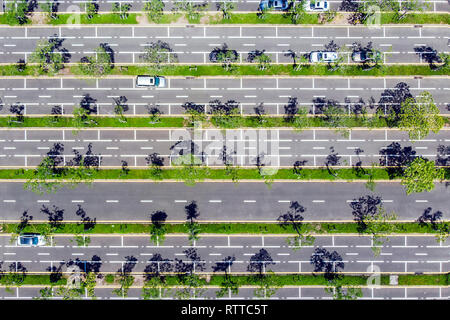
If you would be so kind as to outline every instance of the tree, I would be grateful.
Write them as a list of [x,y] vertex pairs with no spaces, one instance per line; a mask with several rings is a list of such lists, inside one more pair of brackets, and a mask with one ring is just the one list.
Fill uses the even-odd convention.
[[85,57],[81,58],[79,66],[80,70],[85,74],[89,75],[100,76],[110,73],[114,66],[114,52],[106,43],[102,43],[99,47],[95,49],[95,55],[90,57]]
[[433,230],[437,231],[436,240],[438,242],[444,242],[448,239],[450,231],[450,222],[442,220],[443,213],[441,211],[437,211],[431,215],[432,208],[428,207],[424,212],[416,221],[422,226],[426,226],[429,222]]
[[37,63],[41,72],[51,74],[55,74],[64,67],[64,63],[67,62],[70,55],[66,49],[61,47],[63,40],[58,39],[56,35],[49,39],[42,39],[37,42],[36,48],[29,57],[29,63]]
[[401,184],[405,186],[406,190],[406,194],[408,195],[414,192],[418,192],[419,193],[425,191],[429,192],[434,189],[434,180],[443,180],[445,175],[445,170],[442,168],[436,168],[434,162],[421,157],[417,157],[416,159],[409,164],[406,168],[402,177]]
[[263,277],[266,270],[267,265],[274,264],[273,260],[271,256],[267,250],[263,248],[258,252],[251,256],[249,265],[248,265],[247,269],[249,272],[256,273],[259,277]]
[[54,20],[58,19],[58,15],[57,15],[59,3],[58,0],[48,0],[44,3],[41,3],[40,5],[42,10],[47,14],[48,18]]
[[268,17],[269,13],[271,13],[273,11],[273,7],[266,6],[262,7],[264,8],[258,7],[257,17],[260,19],[264,20]]
[[284,56],[291,58],[293,61],[293,70],[296,71],[300,71],[303,67],[307,66],[309,61],[308,58],[307,54],[298,54],[294,51],[290,49],[284,53]]
[[179,289],[175,291],[174,296],[176,298],[185,300],[189,299],[193,299],[201,297],[206,291],[205,287],[205,281],[197,275],[193,274],[189,274],[182,277],[180,281],[184,287]]
[[151,0],[145,2],[143,8],[144,13],[147,15],[148,19],[153,21],[155,22],[159,22],[164,14],[163,12],[165,5],[163,1],[159,0]]
[[145,63],[152,64],[149,67],[150,70],[156,69],[159,70],[161,69],[161,64],[166,63],[174,63],[178,62],[178,58],[177,54],[173,53],[173,51],[168,43],[158,40],[157,42],[153,42],[148,44],[144,47],[144,53],[138,57]]
[[152,242],[158,245],[163,243],[165,239],[165,235],[167,232],[165,225],[165,222],[167,218],[167,214],[165,212],[161,211],[155,211],[151,216],[151,222],[152,224],[150,228],[150,238]]
[[231,11],[235,10],[236,6],[234,2],[231,0],[222,0],[216,4],[217,8],[217,10],[222,12],[223,16],[223,19],[227,19],[227,20],[231,18]]
[[116,2],[112,4],[112,12],[120,17],[120,19],[127,19],[129,15],[129,12],[132,6],[130,3],[124,3]]
[[207,177],[208,177],[210,173],[209,168],[203,165],[203,162],[194,155],[192,154],[187,154],[180,156],[171,162],[174,165],[181,166],[181,169],[175,169],[179,179],[184,181],[185,185],[190,186],[194,186],[197,182],[202,181]]
[[293,247],[293,251],[299,249],[303,246],[309,246],[314,244],[315,238],[309,235],[304,235],[302,231],[302,222],[304,218],[301,214],[305,212],[306,208],[302,206],[299,202],[295,201],[291,201],[289,209],[285,214],[281,214],[277,219],[280,225],[284,228],[291,226],[298,235],[292,238],[291,237],[285,238],[288,245]]
[[212,114],[211,121],[215,126],[222,128],[237,128],[242,126],[243,120],[240,111],[238,102],[234,100],[229,100],[224,103],[217,99],[209,102],[210,114]]
[[206,2],[200,3],[194,3],[193,1],[187,0],[176,0],[173,5],[173,9],[171,9],[175,12],[181,11],[182,12],[186,15],[187,19],[193,21],[191,20],[197,21],[199,20],[201,16],[201,12],[206,11],[209,5],[210,4]]
[[223,280],[220,285],[220,289],[216,293],[216,297],[220,298],[225,296],[227,294],[231,296],[231,294],[237,295],[239,291],[239,285],[237,281],[233,280],[233,278],[228,274],[231,269],[231,265],[235,262],[235,256],[228,256],[221,261],[215,263],[217,264],[213,268],[213,272],[224,272],[225,276]]
[[335,251],[331,252],[323,248],[316,248],[311,256],[310,261],[314,268],[314,272],[319,272],[323,273],[325,280],[332,281],[340,278],[339,269],[344,269],[344,264],[342,261],[342,257]]
[[254,277],[254,280],[258,286],[259,287],[254,290],[254,296],[258,298],[264,299],[269,298],[275,294],[280,287],[281,287],[276,278],[276,276],[272,271],[268,271],[263,277]]
[[24,115],[24,105],[18,104],[14,104],[10,106],[9,111],[16,116],[12,118],[10,117],[8,117],[8,125],[10,125],[13,123],[22,124],[24,121],[25,120]]
[[396,214],[392,212],[388,214],[385,209],[381,205],[378,209],[378,212],[372,215],[368,215],[363,218],[363,223],[367,226],[363,231],[372,235],[372,245],[371,249],[377,257],[380,253],[382,249],[378,246],[381,246],[390,240],[385,236],[395,231],[395,225],[391,222],[396,220],[397,218]]
[[288,8],[286,14],[285,12],[285,16],[290,17],[292,23],[297,24],[305,17],[306,13],[305,4],[305,0],[296,1],[294,0],[289,0]]
[[172,294],[172,289],[170,289],[166,281],[162,280],[164,279],[160,277],[151,277],[151,278],[145,281],[142,290],[142,296],[144,300],[157,299],[165,298],[171,296]]
[[147,165],[151,166],[150,167],[149,170],[150,174],[150,178],[156,181],[159,181],[163,179],[162,173],[163,174],[162,166],[164,165],[164,161],[163,158],[159,157],[159,153],[153,153],[146,157]]
[[429,8],[429,3],[423,1],[415,0],[406,0],[402,1],[392,0],[385,0],[385,6],[393,11],[394,15],[393,20],[399,21],[406,17],[407,14],[411,12],[422,12],[425,8]]
[[237,53],[233,50],[229,50],[226,44],[224,44],[222,48],[216,48],[212,51],[217,51],[216,57],[216,61],[220,63],[222,63],[222,67],[227,71],[232,71],[233,69],[233,63],[237,62],[239,57]]
[[440,117],[440,111],[434,102],[432,95],[428,92],[424,91],[416,99],[410,98],[405,99],[401,104],[399,116],[400,119],[398,123],[400,129],[408,131],[410,139],[415,140],[419,140],[424,138],[428,135],[430,130],[437,134],[443,126],[445,121],[441,115]]
[[5,15],[5,22],[10,25],[18,25],[16,24],[22,25],[27,23],[30,21],[29,18],[34,8],[33,4],[30,3],[26,0],[15,0],[6,2],[4,17]]
[[268,69],[269,66],[272,61],[271,56],[267,54],[265,54],[265,50],[254,50],[248,54],[247,61],[253,63],[257,63],[258,65],[259,70],[264,70]]
[[86,5],[84,5],[87,17],[89,20],[91,19],[98,14],[99,6],[96,0],[89,0],[89,1],[84,4]]
[[202,122],[206,120],[205,107],[204,105],[200,105],[193,102],[186,102],[181,106],[189,116],[191,125],[194,125],[196,121],[197,122]]
[[292,125],[298,133],[299,132],[303,130],[303,129],[311,126],[312,125],[312,121],[310,117],[308,117],[309,111],[307,107],[299,107],[297,113],[294,117],[292,123]]
[[147,110],[150,116],[149,119],[150,119],[149,124],[153,124],[157,123],[161,121],[160,117],[162,113],[159,109],[158,106],[147,105]]
[[196,221],[200,214],[198,211],[198,207],[196,201],[192,201],[189,205],[185,206],[186,219],[187,221],[185,224],[188,234],[188,238],[191,244],[192,245],[194,241],[198,241],[199,237],[198,235],[201,229],[199,223],[197,222]]
[[123,113],[127,111],[128,111],[128,105],[125,103],[129,100],[124,96],[120,96],[117,98],[113,98],[114,104],[114,112],[115,114],[118,118],[119,122],[124,123],[128,122]]

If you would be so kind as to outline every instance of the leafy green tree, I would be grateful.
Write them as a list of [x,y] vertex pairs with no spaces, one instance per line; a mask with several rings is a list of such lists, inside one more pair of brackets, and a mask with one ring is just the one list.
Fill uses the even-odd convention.
[[176,290],[174,294],[175,298],[184,300],[189,299],[193,299],[201,297],[206,292],[205,285],[205,281],[195,274],[190,274],[182,277],[180,281],[184,287]]
[[406,0],[402,1],[392,0],[384,0],[384,6],[388,9],[392,10],[395,14],[393,20],[398,21],[402,20],[406,17],[408,13],[413,12],[422,12],[425,8],[429,8],[430,4],[428,2],[417,0]]
[[147,165],[148,163],[149,167],[150,178],[154,180],[155,181],[159,181],[163,179],[163,171],[162,167],[164,164],[163,160],[157,153],[153,153],[146,157]]
[[194,241],[200,240],[199,239],[199,234],[201,229],[199,224],[197,220],[200,214],[198,211],[198,207],[196,202],[192,201],[189,205],[185,206],[186,220],[187,220],[185,224],[184,225],[187,231],[188,235],[188,239],[192,245]]
[[428,92],[424,91],[416,99],[412,98],[406,98],[401,104],[400,114],[399,115],[400,119],[398,123],[399,128],[408,131],[410,139],[415,140],[419,140],[424,138],[428,135],[430,130],[437,134],[443,126],[445,121],[441,115],[440,117],[440,111],[434,102],[432,95]]
[[190,186],[194,186],[198,182],[202,181],[209,176],[210,172],[209,168],[203,165],[202,161],[192,154],[186,154],[179,157],[172,161],[172,165],[181,166],[181,169],[175,169],[179,179],[184,181],[185,185]]
[[227,163],[225,165],[225,173],[232,181],[236,186],[239,182],[240,174],[239,176],[239,171],[240,167],[238,166],[234,166],[233,164]]
[[434,189],[434,180],[443,180],[445,175],[445,170],[442,168],[436,168],[434,162],[420,157],[418,157],[408,164],[403,174],[401,184],[405,186],[407,195],[415,192],[419,193],[425,191],[429,192]]
[[290,49],[285,52],[284,51],[284,56],[291,58],[293,61],[293,70],[296,71],[300,71],[303,67],[308,66],[309,59],[308,58],[306,54],[299,54],[294,51]]
[[84,6],[85,7],[85,11],[89,20],[93,18],[98,14],[99,6],[96,0],[91,0],[87,2],[86,2]]
[[305,128],[310,127],[312,122],[310,117],[308,117],[309,111],[307,107],[300,107],[297,112],[296,116],[293,118],[292,125],[295,129],[298,132],[302,131]]
[[173,51],[168,43],[158,40],[157,42],[153,42],[148,44],[144,47],[144,51],[139,57],[142,62],[150,64],[149,69],[152,70],[155,68],[160,71],[163,63],[178,63],[178,57]]
[[61,171],[56,168],[55,160],[49,157],[45,157],[33,172],[33,176],[24,184],[24,190],[30,190],[35,193],[39,194],[48,193],[54,193],[58,190],[63,186],[61,182],[57,181],[49,181],[47,180],[57,179],[61,177]]
[[54,287],[44,287],[44,288],[39,290],[40,297],[33,297],[33,300],[49,300],[54,297],[53,288]]
[[154,244],[158,245],[163,243],[165,239],[165,235],[167,232],[166,225],[165,227],[165,222],[167,218],[167,214],[165,212],[161,211],[155,211],[151,216],[151,221],[152,223],[150,227],[150,239]]
[[117,276],[116,280],[120,287],[113,290],[112,293],[118,296],[123,298],[128,296],[128,292],[130,288],[133,284],[135,279],[134,277],[125,272],[120,272]]
[[294,0],[289,0],[288,7],[287,12],[286,10],[285,16],[290,17],[291,20],[293,24],[298,24],[304,18],[307,13],[306,14],[305,4],[305,0],[296,1]]
[[93,272],[89,272],[84,275],[84,279],[81,283],[81,289],[84,290],[87,296],[93,298],[91,299],[96,299],[95,292],[95,288],[97,283],[96,281],[97,275]]
[[165,6],[164,2],[160,0],[151,0],[145,2],[143,8],[144,13],[147,15],[148,19],[153,21],[155,22],[159,22],[163,16],[164,15],[163,11]]
[[13,0],[6,3],[4,16],[5,18],[5,22],[10,25],[22,25],[28,23],[31,12],[29,4],[27,0]]
[[210,4],[206,2],[202,3],[194,3],[193,1],[187,0],[176,0],[173,5],[173,9],[171,9],[175,12],[180,12],[178,11],[184,12],[188,20],[193,21],[197,21],[201,18],[202,14],[202,12],[206,11],[209,5]]
[[376,257],[380,254],[381,250],[380,246],[384,245],[388,240],[387,235],[392,234],[395,230],[395,226],[392,222],[398,218],[394,212],[388,213],[384,208],[380,206],[377,213],[372,215],[368,215],[364,217],[362,222],[366,225],[364,232],[367,233],[372,234],[372,244],[373,244],[371,248]]
[[252,281],[259,286],[254,290],[254,296],[261,299],[265,299],[269,298],[275,294],[281,286],[277,280],[276,275],[270,270],[268,270],[262,277],[258,276],[253,276],[254,280]]
[[55,291],[54,295],[59,296],[64,300],[81,300],[83,295],[83,289],[77,287],[65,286],[59,286]]
[[206,120],[205,107],[204,105],[194,104],[196,103],[190,102],[186,102],[181,106],[185,111],[185,113],[189,115],[189,121],[190,125],[194,125],[199,122],[203,122]]
[[75,107],[73,110],[73,125],[76,129],[72,131],[75,135],[81,128],[88,126],[97,125],[98,123],[94,120],[90,114],[90,112],[84,108],[80,107]]
[[217,127],[224,128],[238,128],[242,126],[244,120],[240,112],[239,106],[238,102],[233,100],[229,100],[224,103],[217,99],[209,102],[211,117],[211,123]]
[[172,294],[172,290],[168,285],[166,281],[164,281],[162,277],[156,276],[152,277],[148,280],[146,280],[142,289],[142,296],[144,300],[157,299],[166,298],[171,296]]
[[227,71],[232,71],[233,69],[233,63],[237,62],[238,56],[237,57],[233,51],[234,50],[230,50],[225,49],[218,51],[217,58],[217,62],[218,62],[222,63],[222,67]]
[[37,42],[36,49],[32,52],[29,58],[29,63],[37,63],[41,72],[51,74],[55,74],[64,67],[66,49],[60,49],[61,42],[56,39],[42,39]]
[[132,5],[129,3],[124,3],[116,2],[112,4],[112,12],[120,17],[120,19],[122,19],[124,20],[128,18],[130,9],[131,9]]
[[49,19],[55,20],[58,19],[58,14],[57,16],[58,8],[59,4],[57,0],[48,0],[44,3],[41,3],[40,6],[43,11],[44,12],[45,12]]
[[217,3],[217,10],[222,12],[223,16],[223,19],[225,19],[229,20],[231,17],[231,12],[236,9],[236,6],[234,2],[230,0],[221,0],[221,1]]
[[111,48],[106,44],[100,44],[100,46],[95,49],[95,55],[90,57],[83,57],[80,61],[79,67],[82,73],[87,75],[102,76],[110,73],[114,66],[113,63],[112,56],[113,54]]
[[259,70],[264,70],[268,69],[272,60],[270,55],[263,53],[259,55],[258,54],[255,58],[255,61],[258,65]]

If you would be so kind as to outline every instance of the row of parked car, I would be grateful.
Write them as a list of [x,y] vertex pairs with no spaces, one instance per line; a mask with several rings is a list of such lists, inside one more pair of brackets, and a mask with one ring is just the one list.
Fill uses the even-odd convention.
[[[288,9],[289,4],[288,0],[261,0],[259,7],[260,10],[271,9],[283,11]],[[326,1],[309,1],[309,0],[304,2],[304,6],[306,11],[315,12],[321,12],[328,11],[329,9],[329,3]]]

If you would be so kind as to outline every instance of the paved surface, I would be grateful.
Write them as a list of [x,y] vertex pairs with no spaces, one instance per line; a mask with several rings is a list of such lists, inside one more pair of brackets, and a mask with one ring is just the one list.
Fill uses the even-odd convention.
[[[239,51],[241,61],[245,61],[248,52],[255,50],[264,50],[271,55],[273,63],[291,63],[290,58],[284,56],[284,52],[289,49],[299,53],[305,53],[321,49],[332,40],[340,46],[350,46],[355,42],[360,42],[364,45],[371,41],[375,47],[385,53],[386,63],[421,63],[421,57],[414,51],[414,47],[430,46],[439,52],[448,52],[448,29],[444,26],[424,26],[420,28],[412,28],[408,26],[384,26],[380,28],[326,26],[316,26],[312,27],[298,26],[189,26],[144,26],[84,26],[78,29],[71,26],[53,27],[0,27],[0,58],[3,63],[13,63],[33,52],[39,39],[56,36],[64,40],[61,46],[68,50],[71,55],[70,62],[79,62],[83,56],[92,55],[100,43],[107,43],[115,53],[115,63],[137,63],[145,45],[158,40],[167,42],[179,58],[179,63],[208,63],[210,51],[226,43],[229,48]],[[350,61],[351,50],[347,50],[347,61]]]
[[[176,259],[188,263],[192,263],[184,251],[194,247],[199,257],[199,263],[195,263],[196,273],[211,273],[214,265],[229,255],[236,258],[228,272],[245,272],[251,256],[263,248],[267,250],[275,263],[266,267],[276,272],[308,273],[313,271],[309,260],[314,248],[323,247],[330,251],[337,251],[342,257],[344,264],[344,272],[357,272],[375,275],[379,273],[428,272],[445,272],[449,267],[448,251],[449,243],[437,243],[434,237],[414,236],[404,236],[392,237],[382,246],[380,255],[375,257],[371,249],[370,237],[352,236],[318,236],[314,245],[294,251],[286,245],[284,237],[276,236],[222,236],[202,237],[193,246],[189,246],[186,237],[168,236],[163,244],[156,246],[148,243],[148,236],[120,236],[92,237],[89,247],[76,247],[72,238],[56,236],[51,246],[32,248],[17,247],[11,244],[8,237],[2,236],[1,240],[3,269],[13,266],[22,265],[29,272],[41,272],[53,267],[58,268],[62,273],[68,272],[67,264],[73,262],[82,270],[91,268],[102,273],[115,273],[126,265],[131,266],[131,272],[143,272],[154,254],[159,254],[170,263],[175,263]],[[363,299],[448,299],[449,289],[444,287],[424,288],[384,287],[363,288]],[[322,287],[298,287],[280,288],[273,299],[330,299]],[[40,296],[38,287],[15,288],[11,293],[0,290],[0,296],[4,299],[27,299]],[[112,289],[99,286],[95,290],[96,296],[101,299],[115,299],[120,298],[112,294]],[[250,299],[254,296],[252,288],[241,288],[237,296],[227,296],[231,298]],[[142,290],[137,286],[130,289],[128,298],[133,299],[141,298]],[[210,289],[202,295],[202,299],[214,299],[216,289]],[[204,263],[205,269],[198,268]]]
[[288,78],[254,78],[250,77],[238,78],[174,78],[168,77],[167,88],[140,88],[135,86],[135,77],[126,77],[113,79],[69,79],[65,78],[45,79],[20,79],[2,78],[0,86],[0,97],[4,105],[0,110],[0,114],[9,114],[9,105],[17,103],[24,105],[24,114],[29,115],[50,114],[53,106],[58,105],[62,107],[63,114],[72,114],[74,106],[78,105],[83,97],[87,94],[94,99],[98,114],[105,115],[114,114],[114,99],[124,95],[127,99],[128,110],[123,114],[128,115],[148,114],[147,106],[151,104],[156,105],[164,115],[179,115],[185,113],[182,104],[189,101],[208,106],[210,101],[218,99],[222,101],[234,100],[240,104],[242,114],[255,114],[255,107],[263,103],[266,114],[284,114],[284,107],[290,98],[297,98],[298,105],[309,109],[312,114],[316,113],[317,99],[330,99],[348,107],[350,112],[359,104],[365,105],[368,113],[375,112],[381,97],[389,90],[394,90],[397,84],[402,82],[407,84],[412,95],[416,96],[427,90],[431,93],[442,114],[449,114],[450,110],[448,95],[450,90],[448,77],[415,79],[411,77],[387,78],[306,78],[302,77]]
[[[83,4],[87,1],[79,1],[63,0],[59,2],[59,12],[83,12],[84,10]],[[236,4],[236,11],[257,11],[260,0],[233,0]],[[447,0],[430,0],[429,2],[431,6],[426,11],[441,11],[445,12],[449,9]],[[139,12],[142,8],[144,1],[142,0],[129,0],[120,2],[125,3],[131,3],[132,5],[131,11]],[[99,11],[111,11],[111,6],[114,1],[108,0],[99,0]],[[208,11],[216,11],[216,4],[221,1],[214,1],[216,0],[204,1],[193,0],[194,3],[202,3],[206,2],[209,3]],[[332,10],[337,10],[341,3],[341,1],[331,0],[329,2]],[[170,11],[173,6],[173,1],[163,1],[165,5],[164,11]],[[39,3],[45,3],[45,1],[36,1]],[[8,0],[1,0],[6,4]],[[41,11],[39,7],[34,11]]]
[[[195,273],[212,273],[214,266],[228,256],[234,256],[236,260],[228,271],[232,273],[246,272],[251,257],[263,247],[268,251],[275,264],[265,267],[277,273],[310,273],[315,270],[309,262],[315,248],[322,247],[330,251],[337,251],[341,256],[345,265],[343,272],[366,273],[445,272],[450,268],[449,241],[440,244],[433,236],[391,236],[381,249],[380,256],[373,256],[371,237],[361,236],[317,236],[314,245],[294,251],[285,243],[287,237],[269,236],[202,236],[193,246],[200,258],[200,266],[196,263]],[[11,245],[9,237],[4,236],[0,237],[2,252],[0,256],[4,269],[12,263],[20,263],[30,272],[45,272],[47,267],[59,266],[78,259],[82,261],[79,267],[88,271],[90,266],[102,272],[116,272],[129,262],[133,265],[132,272],[143,272],[153,255],[158,254],[174,263],[178,259],[191,262],[184,252],[191,247],[187,238],[183,236],[169,236],[162,244],[156,245],[149,241],[149,235],[144,236],[109,236],[91,237],[91,242],[88,247],[78,247],[73,238],[56,236],[51,246],[31,248],[17,247],[15,243]],[[67,267],[63,265],[61,271],[66,273]],[[204,270],[201,266],[204,262]]]
[[[188,141],[192,140],[205,153],[205,164],[212,166],[224,166],[221,156],[222,148],[226,144],[228,154],[236,153],[231,156],[236,165],[255,167],[257,155],[265,154],[262,162],[267,166],[276,166],[290,167],[297,161],[306,161],[305,166],[316,167],[324,167],[329,154],[336,154],[340,158],[336,166],[352,166],[360,162],[363,166],[370,166],[374,163],[380,165],[380,159],[387,160],[388,165],[392,158],[383,154],[392,143],[398,143],[404,148],[410,146],[417,156],[423,156],[432,160],[438,160],[437,165],[444,165],[442,159],[450,159],[450,155],[439,153],[439,146],[449,147],[450,135],[449,130],[443,130],[438,134],[431,134],[424,140],[412,142],[406,133],[396,130],[353,130],[347,139],[333,130],[307,130],[300,132],[289,130],[198,130],[195,131],[182,129],[166,130],[132,129],[116,129],[84,130],[74,135],[72,129],[47,129],[43,130],[25,129],[5,129],[0,131],[2,138],[0,142],[0,167],[24,167],[37,166],[56,143],[61,143],[65,150],[61,154],[65,163],[73,159],[75,150],[84,155],[91,145],[92,157],[100,157],[100,167],[122,167],[122,161],[126,161],[129,167],[147,168],[146,156],[156,152],[163,158],[166,166],[171,165],[173,160],[182,152],[192,152]],[[450,160],[445,161],[450,165]]]
[[[371,300],[444,300],[448,300],[450,293],[448,287],[380,287],[362,288],[363,297],[360,299]],[[332,299],[331,295],[325,292],[323,287],[291,287],[289,288],[280,288],[271,299],[277,300],[282,299],[309,300],[317,299],[322,300],[327,300]],[[10,294],[4,290],[0,290],[0,299],[31,299],[34,297],[40,297],[39,291],[43,287],[21,287],[19,288],[14,288]],[[131,288],[128,292],[128,297],[119,297],[113,294],[111,288],[97,287],[95,291],[96,298],[100,300],[107,299],[129,299],[131,300],[142,299],[142,288]],[[240,288],[238,295],[230,295],[221,299],[254,299],[254,289],[250,288]],[[199,299],[216,299],[216,292],[219,289],[208,289]],[[91,300],[87,295],[84,299]],[[174,299],[171,297],[162,299]]]
[[[43,205],[50,207],[54,205],[64,210],[63,217],[65,221],[79,221],[79,217],[75,214],[79,204],[86,211],[87,215],[100,221],[149,221],[150,214],[158,210],[166,211],[168,221],[185,221],[185,206],[195,199],[199,207],[200,219],[204,221],[264,221],[273,222],[282,214],[287,212],[291,201],[299,201],[308,210],[303,214],[305,221],[318,220],[353,220],[352,211],[349,205],[353,200],[372,193],[364,187],[364,183],[274,183],[270,189],[263,183],[241,183],[237,185],[230,183],[200,183],[193,187],[186,186],[182,183],[95,183],[90,187],[82,185],[74,189],[63,189],[54,194],[39,195],[23,190],[23,184],[18,182],[9,182],[0,184],[0,220],[18,220],[24,211],[28,210],[35,220],[47,220],[48,216],[40,211]],[[407,196],[403,188],[397,183],[377,183],[375,193],[383,199],[386,210],[395,212],[400,220],[416,220],[427,207],[432,207],[434,211],[440,210],[444,215],[443,219],[448,219],[448,190],[444,184],[437,184],[433,191]]]

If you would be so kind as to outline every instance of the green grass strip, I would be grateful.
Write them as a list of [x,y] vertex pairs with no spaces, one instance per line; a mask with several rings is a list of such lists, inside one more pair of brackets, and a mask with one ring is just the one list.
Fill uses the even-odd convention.
[[[261,24],[294,25],[290,17],[283,14],[278,14],[268,13],[264,19],[259,18],[255,12],[253,13],[232,13],[230,19],[223,19],[220,13],[206,15],[202,14],[203,19],[198,19],[194,20],[188,19],[188,23],[195,24]],[[140,13],[129,13],[128,19],[121,19],[117,14],[109,13],[101,13],[96,15],[92,19],[88,19],[86,14],[72,15],[74,14],[58,14],[58,19],[49,19],[48,24],[53,25],[78,24],[138,24],[137,17],[143,15]],[[400,20],[394,19],[395,13],[381,13],[380,24],[384,25],[389,24],[450,24],[450,15],[445,13],[410,13]],[[159,21],[152,21],[149,23],[158,24],[169,24],[178,22],[183,23],[179,21],[184,15],[180,13],[165,13]],[[300,25],[316,25],[321,24],[319,21],[319,15],[314,13],[309,13],[304,16],[302,20],[297,23]],[[17,21],[11,18],[7,18],[6,14],[0,14],[0,24],[18,25]],[[77,19],[68,20],[72,17],[77,17]],[[330,23],[324,23],[323,25],[333,25]],[[342,16],[342,13],[338,13],[337,17]],[[31,25],[31,19],[27,24]],[[346,23],[345,19],[342,23]]]
[[[292,225],[283,225],[274,222],[262,223],[257,223],[249,222],[247,223],[200,223],[200,234],[244,234],[255,235],[264,234],[291,235],[296,233]],[[149,234],[151,230],[151,223],[98,223],[85,230],[83,224],[71,223],[62,223],[54,229],[53,234],[127,234]],[[358,228],[358,224],[354,222],[306,222],[302,224],[302,232],[314,234],[359,234]],[[395,222],[392,234],[439,234],[430,224],[421,224],[414,222]],[[185,225],[181,223],[168,223],[163,225],[168,234],[175,234],[186,233],[187,229]],[[39,223],[26,225],[22,232],[37,232],[46,228],[49,224]],[[19,223],[4,223],[2,226],[2,233],[16,233]]]
[[[449,67],[438,70],[431,70],[428,65],[409,64],[401,65],[383,65],[378,68],[366,71],[362,70],[359,65],[342,65],[338,70],[332,71],[328,70],[327,66],[322,64],[311,65],[307,65],[298,71],[294,70],[292,64],[275,64],[271,65],[265,70],[260,70],[257,65],[234,65],[233,71],[227,71],[219,64],[215,65],[164,65],[159,68],[141,65],[115,66],[110,75],[126,75],[133,76],[143,74],[151,74],[155,73],[162,76],[192,76],[196,77],[207,76],[289,76],[371,76],[375,77],[390,76],[435,76],[450,75]],[[0,76],[56,76],[66,74],[66,71],[74,75],[85,76],[76,64],[68,67],[70,69],[56,74],[46,74],[40,71],[38,67],[34,65],[27,66],[23,72],[19,72],[15,65],[0,65]]]
[[[329,282],[322,276],[290,274],[285,275],[275,274],[271,277],[274,281],[274,285],[282,287],[287,286],[329,286]],[[406,275],[399,275],[398,280],[398,285],[403,286],[449,286],[449,274],[448,274]],[[65,276],[56,282],[51,282],[49,273],[46,275],[26,275],[21,285],[64,285],[68,282]],[[354,275],[345,275],[340,276],[339,284],[346,286],[367,286],[368,276]],[[248,285],[258,286],[259,282],[257,278],[251,276],[237,275],[231,275],[230,278],[240,287]],[[215,286],[220,287],[225,280],[225,276],[212,274],[208,283],[203,277],[199,280],[204,287]],[[183,284],[179,277],[172,275],[167,275],[165,279],[167,286],[178,286]],[[389,275],[380,275],[380,285],[389,285]],[[0,284],[3,284],[0,279]]]
[[[388,171],[383,167],[360,170],[360,168],[337,168],[333,169],[333,175],[325,168],[302,168],[300,174],[295,174],[291,168],[281,168],[274,174],[269,177],[274,180],[300,180],[304,181],[325,180],[333,181],[337,180],[360,181],[367,181],[370,174],[374,181],[381,180],[390,180],[402,177],[389,175]],[[122,180],[145,179],[154,180],[152,170],[146,169],[130,169],[126,175],[121,169],[101,169],[93,173],[92,179],[113,179]],[[225,169],[215,169],[203,166],[196,168],[196,175],[192,177],[194,181],[205,180],[231,180]],[[34,173],[34,169],[0,169],[0,179],[29,179],[33,177]],[[264,181],[265,177],[261,176],[258,169],[246,168],[237,168],[237,180],[247,180]],[[160,177],[155,182],[162,180],[177,180],[182,181],[184,167],[173,167],[169,169],[163,167]],[[450,179],[450,168],[444,167],[445,173],[444,180]]]
[[[84,24],[138,24],[137,17],[141,14],[134,13],[130,13],[126,19],[122,19],[116,14],[99,14],[90,19],[89,20],[86,14],[77,15],[69,14],[58,14],[58,19],[50,19],[49,22],[50,25],[79,24],[77,23]],[[78,23],[78,19],[80,19]],[[72,19],[69,21],[67,20]]]

